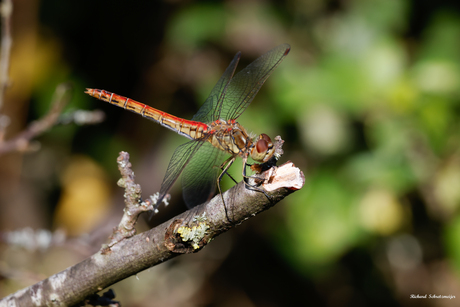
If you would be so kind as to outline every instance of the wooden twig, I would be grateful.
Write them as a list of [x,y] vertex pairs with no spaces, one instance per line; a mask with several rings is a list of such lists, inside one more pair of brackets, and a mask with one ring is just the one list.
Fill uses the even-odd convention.
[[[287,163],[277,168],[270,170],[259,175],[265,177],[266,183],[260,187],[265,188],[265,184],[272,188],[264,189],[269,198],[263,193],[249,189],[241,182],[223,194],[226,209],[219,194],[209,202],[189,210],[162,224],[148,231],[120,241],[104,251],[102,250],[83,261],[34,285],[10,295],[0,301],[0,307],[7,306],[65,306],[77,304],[87,297],[119,281],[181,254],[197,252],[215,237],[263,211],[273,206],[285,197],[303,186],[305,179],[302,172],[291,163]],[[275,189],[273,183],[277,185]]]
[[[129,154],[126,152],[121,152],[117,160],[118,168],[122,176],[118,183],[119,186],[125,188],[124,198],[125,202],[124,214],[118,226],[114,230],[113,234],[109,237],[109,243],[103,246],[101,250],[103,254],[108,253],[110,248],[122,240],[131,237],[136,233],[135,226],[139,216],[141,213],[153,210],[153,205],[157,203],[158,193],[150,197],[145,201],[142,201],[141,196],[141,186],[135,183],[134,178],[135,178],[134,173],[131,168],[131,164],[129,160]],[[164,203],[167,205],[168,198],[164,198]]]
[[10,53],[12,44],[11,27],[11,18],[13,10],[13,5],[11,0],[3,0],[0,6],[1,25],[2,29],[1,29],[0,70],[0,110],[2,109],[4,101],[4,97],[5,91],[9,84],[9,75]]
[[62,110],[69,100],[69,95],[67,95],[69,88],[69,86],[65,84],[60,84],[56,89],[52,102],[52,106],[47,114],[42,118],[31,123],[26,129],[10,140],[0,142],[0,154],[13,151],[24,151],[28,149],[32,139],[46,131],[56,123]]

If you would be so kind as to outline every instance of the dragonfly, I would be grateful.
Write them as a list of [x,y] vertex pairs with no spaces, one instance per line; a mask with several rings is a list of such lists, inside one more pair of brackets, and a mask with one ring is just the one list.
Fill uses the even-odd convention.
[[[104,90],[87,88],[85,93],[93,97],[136,113],[161,125],[191,140],[178,147],[173,154],[166,171],[154,209],[154,213],[173,185],[181,175],[182,188],[184,201],[189,208],[204,203],[212,198],[216,191],[216,184],[224,204],[220,183],[222,178],[237,157],[241,157],[243,161],[243,178],[247,178],[246,173],[247,162],[249,156],[257,163],[266,163],[275,155],[275,147],[269,136],[263,133],[257,136],[248,133],[245,128],[236,121],[240,115],[244,112],[269,76],[288,54],[291,48],[287,43],[276,47],[258,58],[234,76],[235,70],[240,59],[241,51],[236,54],[222,76],[212,90],[205,102],[191,120],[183,119],[159,110],[129,98]],[[226,154],[231,156],[224,161]]]

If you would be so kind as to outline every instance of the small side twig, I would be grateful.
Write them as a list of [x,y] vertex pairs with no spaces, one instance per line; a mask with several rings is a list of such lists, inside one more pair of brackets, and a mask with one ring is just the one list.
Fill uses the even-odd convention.
[[24,151],[30,148],[30,144],[32,139],[46,131],[56,123],[65,105],[68,103],[69,99],[68,95],[66,95],[69,90],[69,86],[66,84],[60,84],[56,89],[53,99],[52,106],[48,113],[42,118],[33,122],[22,132],[15,137],[7,141],[0,142],[0,154],[13,151]]
[[[144,212],[153,210],[153,204],[155,204],[157,200],[158,194],[149,197],[146,201],[142,201],[141,196],[141,186],[134,181],[135,175],[131,168],[131,164],[129,161],[129,153],[121,151],[117,160],[118,168],[122,176],[122,178],[117,182],[118,186],[123,187],[125,190],[124,196],[125,202],[124,214],[118,226],[114,230],[114,231],[110,237],[110,241],[107,245],[103,245],[101,250],[103,254],[108,252],[112,246],[124,239],[134,236],[136,232],[135,225],[140,214]],[[167,206],[167,197],[163,200]]]

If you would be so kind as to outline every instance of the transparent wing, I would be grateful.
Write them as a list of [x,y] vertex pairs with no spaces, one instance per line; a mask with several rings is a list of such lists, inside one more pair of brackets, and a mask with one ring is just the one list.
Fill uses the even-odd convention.
[[203,203],[207,201],[215,194],[217,177],[220,173],[220,166],[224,160],[225,152],[222,151],[214,147],[208,142],[199,148],[194,156],[186,166],[183,172],[181,182],[182,180],[183,195],[186,205],[190,208]]
[[209,123],[214,121],[218,119],[218,115],[222,106],[221,102],[222,100],[222,96],[225,92],[228,85],[235,71],[237,65],[239,61],[241,54],[239,51],[235,56],[230,64],[227,68],[222,76],[212,90],[209,96],[201,107],[191,120],[205,123]]
[[155,207],[156,210],[159,205],[174,183],[197,151],[205,144],[204,139],[190,141],[178,147],[175,151],[170,161],[164,178],[160,190],[160,195]]
[[244,111],[252,101],[254,97],[258,92],[261,87],[273,71],[282,61],[290,51],[290,47],[287,43],[274,48],[257,59],[241,71],[237,73],[225,90],[222,101],[218,101],[220,105],[219,109],[221,114],[217,114],[217,119],[229,120],[230,119],[237,119]]
[[[240,53],[237,53],[203,105],[191,120],[209,123],[219,119],[229,120],[238,118],[248,106],[263,84],[273,71],[290,51],[288,43],[275,48],[257,59],[240,72],[232,79],[236,67],[240,58]],[[216,179],[225,153],[213,147],[210,143],[206,142],[206,137],[198,140],[193,140],[178,147],[172,157],[160,190],[160,196],[155,208],[157,208],[161,201],[182,172],[184,172],[182,180],[184,200],[190,208],[208,200],[215,192]]]

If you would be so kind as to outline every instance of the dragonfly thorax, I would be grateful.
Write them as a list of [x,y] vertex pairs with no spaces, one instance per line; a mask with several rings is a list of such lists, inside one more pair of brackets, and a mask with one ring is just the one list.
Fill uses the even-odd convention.
[[213,146],[228,153],[232,155],[242,155],[248,152],[249,148],[248,148],[252,143],[251,139],[245,129],[238,123],[234,121],[229,121],[219,120],[210,124],[208,130],[211,136],[208,140]]
[[214,122],[210,125],[208,130],[211,134],[211,136],[208,140],[212,145],[232,155],[249,156],[255,161],[261,163],[267,162],[274,154],[274,148],[273,143],[268,135],[262,134],[253,140],[242,126],[238,123],[234,121],[229,121],[219,120]]

